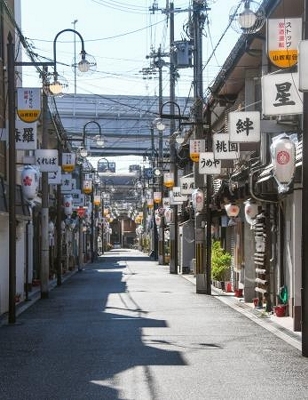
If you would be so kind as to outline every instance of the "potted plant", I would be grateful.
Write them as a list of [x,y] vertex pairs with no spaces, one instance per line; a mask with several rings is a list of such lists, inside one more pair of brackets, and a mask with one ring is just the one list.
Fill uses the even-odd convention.
[[212,269],[212,281],[216,281],[220,283],[220,288],[224,290],[225,282],[229,277],[232,257],[230,253],[225,251],[222,247],[219,240],[214,240],[212,243],[212,253],[211,257]]

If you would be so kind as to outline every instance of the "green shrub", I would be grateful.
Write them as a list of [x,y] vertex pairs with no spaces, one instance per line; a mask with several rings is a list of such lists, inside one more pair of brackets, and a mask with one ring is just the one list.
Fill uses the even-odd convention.
[[228,272],[230,271],[231,261],[232,257],[230,253],[226,252],[221,246],[220,241],[216,240],[215,239],[212,243],[212,252],[211,256],[212,270],[212,279],[218,281],[225,281],[228,277]]

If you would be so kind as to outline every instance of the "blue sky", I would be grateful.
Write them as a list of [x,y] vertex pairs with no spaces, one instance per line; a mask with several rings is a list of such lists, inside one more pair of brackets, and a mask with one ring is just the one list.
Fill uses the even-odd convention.
[[[159,10],[152,15],[149,10],[154,0],[116,0],[53,0],[47,10],[41,0],[23,0],[22,5],[22,32],[29,40],[33,47],[33,51],[46,58],[53,59],[53,42],[56,34],[64,29],[76,29],[84,39],[86,52],[95,57],[97,64],[97,72],[89,76],[77,77],[76,92],[80,93],[158,95],[158,79],[144,80],[140,71],[144,68],[149,66],[149,60],[145,57],[150,54],[151,49],[157,50],[160,45],[163,51],[168,52],[169,48],[168,43],[169,28],[166,24],[166,14],[160,10],[166,7],[166,0],[157,0]],[[240,0],[218,0],[210,6],[208,27],[205,31],[203,54],[203,59],[205,63],[213,49],[221,39],[220,44],[204,72],[204,89],[214,79],[226,57],[239,35],[230,28],[222,40],[221,37],[227,26],[229,11]],[[58,72],[68,80],[70,87],[70,94],[74,92],[74,74],[70,66],[74,58],[74,34],[66,32],[59,36],[56,45],[57,61],[59,61]],[[174,6],[182,11],[175,14],[175,39],[179,40],[186,37],[182,27],[188,20],[188,12],[189,0],[174,0]],[[180,70],[180,78],[176,91],[176,95],[187,96],[191,86],[193,70],[189,68]],[[41,86],[40,80],[34,70],[26,68],[23,73],[25,86]],[[168,75],[167,70],[164,74],[164,91],[168,94]],[[81,48],[78,37],[76,37],[76,48],[78,54]]]

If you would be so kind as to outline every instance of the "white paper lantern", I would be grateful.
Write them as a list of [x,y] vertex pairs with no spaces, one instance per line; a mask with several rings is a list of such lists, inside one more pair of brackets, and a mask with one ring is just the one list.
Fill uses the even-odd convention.
[[229,203],[224,206],[228,217],[230,218],[234,218],[238,216],[240,210],[239,206],[233,203]]
[[199,189],[195,189],[192,194],[192,204],[195,211],[198,212],[202,211],[204,204],[204,195],[203,191]]
[[173,209],[169,207],[165,209],[165,220],[168,225],[170,223],[173,222]]
[[22,190],[24,197],[28,200],[33,200],[36,196],[37,198],[39,183],[39,173],[37,169],[32,166],[25,166],[22,171],[21,174],[21,180]]
[[73,208],[73,197],[70,195],[65,195],[64,198],[64,211],[65,215],[70,216],[72,214]]
[[252,225],[258,212],[258,204],[255,202],[254,202],[249,199],[245,202],[245,206],[244,210],[245,214],[245,218],[248,224]]
[[291,182],[293,178],[295,170],[295,155],[296,151],[294,142],[287,136],[283,136],[274,140],[271,146],[271,150],[273,169],[273,174],[279,186],[279,191],[284,192],[288,190],[288,186]]

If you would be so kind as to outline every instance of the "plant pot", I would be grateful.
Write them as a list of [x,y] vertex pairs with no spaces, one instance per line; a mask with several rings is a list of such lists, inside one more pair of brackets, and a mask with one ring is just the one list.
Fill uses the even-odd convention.
[[258,307],[259,303],[259,298],[253,298],[253,303],[255,308]]
[[279,317],[284,317],[286,314],[286,305],[276,305],[278,306],[274,307],[274,311],[276,316]]
[[243,295],[243,289],[235,289],[234,292],[235,297],[242,297]]

